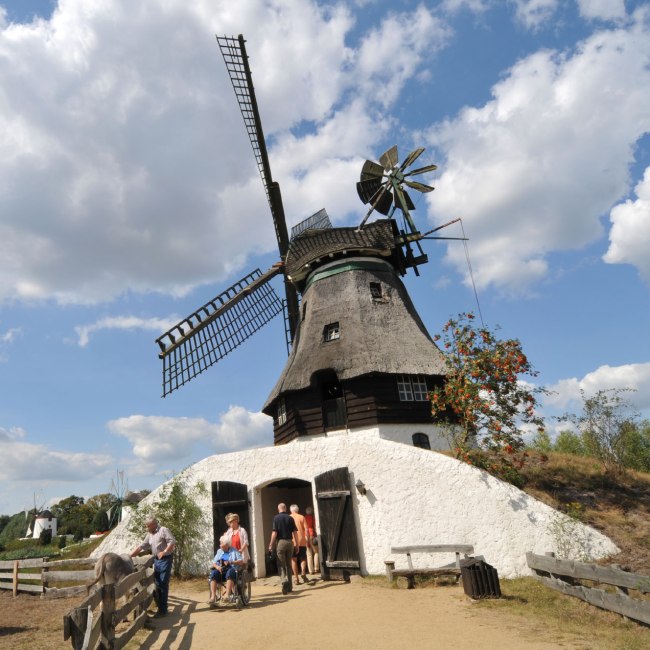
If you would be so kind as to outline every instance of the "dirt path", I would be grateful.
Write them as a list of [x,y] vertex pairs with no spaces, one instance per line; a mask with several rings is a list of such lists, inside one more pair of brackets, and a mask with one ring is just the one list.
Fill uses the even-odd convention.
[[[329,650],[340,646],[349,650],[394,650],[398,648],[418,649],[489,650],[555,650],[559,647],[569,650],[586,650],[589,644],[567,638],[550,638],[544,630],[522,625],[521,620],[481,608],[465,597],[460,586],[450,586],[410,590],[385,588],[375,584],[318,582],[312,585],[302,585],[285,597],[281,594],[277,577],[253,582],[253,597],[249,606],[239,611],[232,605],[211,610],[207,604],[207,589],[200,583],[174,584],[170,597],[170,614],[167,618],[152,621],[149,636],[140,640],[138,647],[153,650],[193,650],[212,649],[229,642],[231,633],[238,647],[273,649],[299,646],[309,650]],[[296,631],[296,624],[304,631],[305,641]]]

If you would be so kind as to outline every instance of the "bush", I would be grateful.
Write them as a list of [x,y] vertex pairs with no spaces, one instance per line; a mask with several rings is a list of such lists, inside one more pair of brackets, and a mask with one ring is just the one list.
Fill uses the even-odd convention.
[[65,548],[65,547],[67,543],[67,539],[65,535],[61,535],[58,539],[58,548],[61,549]]
[[105,532],[109,530],[109,522],[107,513],[103,510],[98,510],[93,519],[93,527],[96,532],[101,533]]
[[553,446],[553,450],[558,452],[581,456],[586,455],[585,447],[582,436],[567,430],[565,430],[560,432]]
[[42,530],[39,536],[39,542],[41,546],[49,546],[52,542],[52,529],[46,529]]
[[74,542],[79,542],[83,541],[84,537],[83,529],[79,528],[75,531],[73,539]]

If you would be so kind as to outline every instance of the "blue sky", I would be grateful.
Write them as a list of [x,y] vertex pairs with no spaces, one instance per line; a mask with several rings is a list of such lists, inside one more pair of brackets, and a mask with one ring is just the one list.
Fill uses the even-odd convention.
[[[276,259],[273,228],[253,157],[214,34],[245,35],[275,178],[280,182],[290,226],[324,207],[335,225],[356,225],[366,213],[354,190],[362,164],[397,143],[403,153],[419,145],[428,148],[420,160],[440,166],[430,180],[437,190],[419,199],[414,215],[421,231],[462,216],[484,323],[520,340],[539,374],[537,382],[555,391],[543,404],[547,414],[579,409],[579,392],[618,387],[636,388],[630,397],[644,414],[650,413],[650,136],[650,2],[611,0],[444,0],[440,2],[361,0],[355,2],[176,0],[0,0],[0,489],[0,513],[14,513],[33,502],[107,492],[116,470],[125,470],[130,489],[154,488],[168,475],[210,454],[272,443],[272,421],[258,412],[286,361],[281,320],[276,319],[241,348],[186,387],[162,400],[156,336],[257,266],[266,270]],[[404,280],[431,334],[439,332],[448,317],[476,307],[463,247],[456,242],[426,242],[430,263]],[[460,236],[458,225],[445,234]]]

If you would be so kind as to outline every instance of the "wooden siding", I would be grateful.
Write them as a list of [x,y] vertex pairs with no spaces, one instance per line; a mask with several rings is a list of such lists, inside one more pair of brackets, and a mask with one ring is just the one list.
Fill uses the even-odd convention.
[[[423,424],[432,422],[430,401],[400,401],[397,386],[397,376],[379,374],[360,377],[342,383],[347,412],[347,426],[353,428],[386,424]],[[284,444],[300,436],[315,435],[324,433],[322,402],[318,390],[310,389],[284,395],[288,420],[282,425],[274,424],[274,441],[275,445]],[[430,376],[426,378],[428,391],[444,380],[439,376]]]

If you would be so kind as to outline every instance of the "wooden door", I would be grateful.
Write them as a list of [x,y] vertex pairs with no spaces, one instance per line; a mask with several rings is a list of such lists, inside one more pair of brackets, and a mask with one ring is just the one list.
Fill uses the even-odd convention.
[[359,547],[353,509],[350,476],[347,466],[328,471],[315,477],[316,495],[320,529],[319,540],[319,551],[322,579],[337,580],[347,579],[349,574],[360,574]]
[[248,534],[250,539],[251,531],[249,526],[250,522],[248,494],[247,486],[244,484],[226,481],[214,481],[212,485],[213,540],[214,550],[215,554],[219,546],[219,540],[228,527],[225,521],[225,515],[232,512],[240,516],[240,526],[244,528]]

